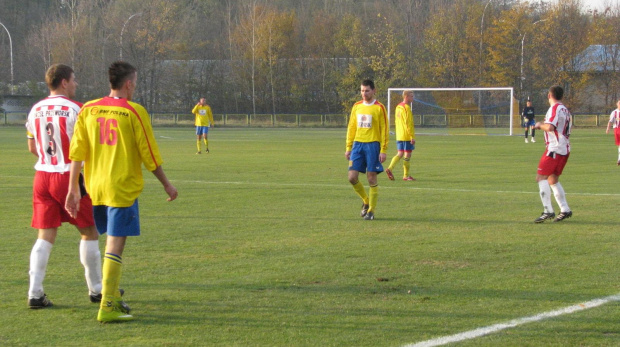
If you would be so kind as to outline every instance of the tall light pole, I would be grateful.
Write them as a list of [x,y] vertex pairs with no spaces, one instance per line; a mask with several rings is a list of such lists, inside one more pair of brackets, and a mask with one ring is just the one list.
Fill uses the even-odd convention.
[[10,50],[10,63],[11,83],[11,95],[13,95],[14,76],[13,63],[13,58],[12,41],[10,33],[6,27],[5,25],[0,22],[0,25],[5,29],[7,33],[9,38]]
[[123,34],[125,27],[127,24],[133,17],[138,16],[142,14],[142,12],[141,12],[131,15],[124,23],[121,31],[120,38],[120,59],[122,62],[123,58]]
[[[520,89],[521,97],[523,97],[523,81],[525,80],[524,71],[524,42],[527,32],[525,32],[522,36],[521,44],[521,48],[520,79]],[[543,19],[537,21],[532,24],[532,27],[538,23],[542,22],[547,20],[548,19]]]
[[479,55],[480,53],[479,62],[479,84],[481,84],[482,78],[482,66],[483,46],[483,36],[484,18],[486,10],[489,5],[492,1],[493,0],[489,0],[484,7],[481,19],[480,32],[480,38]]

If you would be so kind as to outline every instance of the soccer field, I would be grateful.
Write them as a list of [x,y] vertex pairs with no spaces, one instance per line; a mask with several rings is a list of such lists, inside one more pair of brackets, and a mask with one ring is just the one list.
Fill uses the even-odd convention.
[[[28,151],[23,127],[0,127],[2,209],[0,266],[1,278],[0,345],[167,346],[399,346],[469,331],[620,294],[620,173],[612,135],[605,135],[603,129],[575,129],[571,138],[573,150],[561,180],[574,217],[560,223],[533,224],[542,209],[534,173],[544,146],[540,133],[535,144],[523,144],[523,136],[433,136],[419,129],[411,166],[416,182],[401,182],[402,165],[395,167],[396,182],[379,175],[379,199],[374,222],[358,217],[361,203],[348,182],[345,157],[345,129],[212,129],[209,135],[211,153],[197,156],[193,128],[155,128],[167,175],[180,192],[177,201],[167,202],[165,193],[153,175],[145,172],[146,186],[140,198],[142,236],[127,240],[121,284],[136,321],[102,325],[96,321],[97,305],[90,303],[78,254],[79,236],[68,223],[61,227],[50,260],[44,287],[55,306],[49,309],[27,310],[29,254],[37,234],[30,226],[34,158]],[[461,342],[458,346],[618,346],[620,342],[620,302],[612,299],[604,305],[522,325]],[[388,162],[396,152],[393,135],[389,145]]]

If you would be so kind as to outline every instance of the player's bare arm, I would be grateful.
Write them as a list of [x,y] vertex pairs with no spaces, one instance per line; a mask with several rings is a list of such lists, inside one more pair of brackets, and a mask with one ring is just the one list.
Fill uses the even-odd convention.
[[71,162],[70,171],[70,182],[68,192],[65,203],[65,208],[71,217],[76,218],[78,214],[80,204],[81,196],[79,185],[79,177],[81,170],[82,166],[82,162]]
[[29,152],[30,152],[37,157],[38,157],[38,154],[36,148],[36,143],[34,139],[28,139],[28,146]]
[[548,123],[538,122],[537,122],[534,127],[535,129],[539,129],[547,132],[551,132],[555,130],[557,128],[553,125]]
[[347,151],[346,150],[345,155],[346,160],[350,160],[351,151]]
[[153,171],[152,172],[157,178],[163,186],[166,192],[169,197],[166,201],[171,201],[175,200],[178,196],[178,192],[176,188],[170,183],[165,174],[161,165],[160,165]]

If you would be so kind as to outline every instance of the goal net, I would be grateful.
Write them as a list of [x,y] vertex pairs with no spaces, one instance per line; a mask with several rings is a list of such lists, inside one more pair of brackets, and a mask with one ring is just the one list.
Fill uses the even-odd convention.
[[414,91],[414,100],[411,105],[416,130],[423,127],[425,133],[466,134],[497,135],[513,135],[513,129],[520,126],[519,107],[518,101],[514,97],[513,88],[388,88],[388,117],[390,125],[394,124],[393,117],[396,106],[403,100],[402,92],[406,90]]

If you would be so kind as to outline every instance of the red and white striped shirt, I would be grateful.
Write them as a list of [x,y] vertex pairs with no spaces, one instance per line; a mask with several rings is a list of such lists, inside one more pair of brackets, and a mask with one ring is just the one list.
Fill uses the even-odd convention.
[[69,147],[75,123],[82,104],[72,100],[64,96],[51,96],[40,101],[33,106],[29,114],[26,125],[27,131],[27,138],[35,140],[38,159],[34,167],[38,171],[63,173],[70,171]]
[[619,109],[615,109],[610,115],[609,124],[610,122],[613,126],[613,128],[620,128],[620,111]]
[[545,131],[544,136],[548,152],[554,152],[561,155],[567,155],[570,151],[570,144],[569,140],[572,124],[572,118],[570,113],[566,107],[562,103],[558,102],[551,106],[548,110],[546,114],[544,123],[553,125],[555,127],[555,131]]

